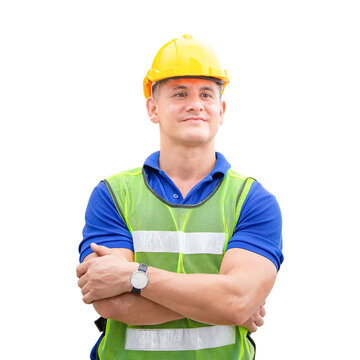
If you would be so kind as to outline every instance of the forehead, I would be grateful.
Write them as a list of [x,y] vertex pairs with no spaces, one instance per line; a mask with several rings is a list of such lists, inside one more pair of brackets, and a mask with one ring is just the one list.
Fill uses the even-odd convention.
[[168,80],[164,82],[163,87],[165,87],[170,90],[179,88],[188,89],[186,88],[193,89],[200,89],[207,88],[207,89],[215,91],[218,86],[218,84],[214,81],[205,79],[195,78],[178,78],[174,79],[168,79]]

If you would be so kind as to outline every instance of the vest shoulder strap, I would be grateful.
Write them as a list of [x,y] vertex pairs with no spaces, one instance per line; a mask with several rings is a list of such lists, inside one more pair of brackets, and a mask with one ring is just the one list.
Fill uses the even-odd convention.
[[112,198],[116,208],[122,220],[126,223],[126,219],[123,213],[122,208],[119,203],[115,194],[116,193],[120,193],[126,195],[127,191],[134,179],[141,177],[142,178],[142,167],[139,167],[124,171],[109,177],[101,181],[105,183]]

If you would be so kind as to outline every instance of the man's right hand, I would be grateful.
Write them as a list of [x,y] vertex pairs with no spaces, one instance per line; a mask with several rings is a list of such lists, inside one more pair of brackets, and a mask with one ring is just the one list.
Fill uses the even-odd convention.
[[245,323],[241,324],[241,326],[246,328],[249,332],[256,332],[258,327],[262,326],[264,323],[263,317],[266,315],[266,312],[264,307],[265,303],[262,305],[261,305],[257,312],[254,313]]
[[88,304],[92,303],[93,301],[113,297],[131,291],[130,275],[135,271],[136,271],[139,265],[136,263],[128,261],[121,251],[115,251],[112,249],[92,243],[91,246],[92,250],[98,254],[99,256],[82,263],[77,267],[78,285],[81,289],[83,296],[83,301]]

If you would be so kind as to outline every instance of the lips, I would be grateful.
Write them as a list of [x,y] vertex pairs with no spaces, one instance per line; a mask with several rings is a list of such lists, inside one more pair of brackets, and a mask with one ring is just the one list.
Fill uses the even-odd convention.
[[183,120],[184,121],[207,121],[203,118],[199,117],[190,117]]

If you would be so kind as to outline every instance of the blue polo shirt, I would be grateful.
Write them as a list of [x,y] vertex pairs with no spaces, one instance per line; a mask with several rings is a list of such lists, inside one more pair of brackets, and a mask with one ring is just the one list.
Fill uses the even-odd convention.
[[[270,193],[258,182],[254,182],[243,205],[234,233],[228,243],[227,249],[236,248],[246,249],[261,255],[272,261],[278,270],[283,261],[282,246],[282,222],[281,213],[276,198]],[[132,235],[117,211],[115,205],[105,184],[101,182],[96,186],[91,195],[85,215],[85,225],[83,231],[83,239],[79,246],[80,262],[92,251],[89,245],[93,242],[111,248],[126,248],[134,251]],[[149,186],[161,197],[169,203],[191,205],[199,203],[212,193],[218,183],[225,175],[231,166],[221,153],[216,153],[217,161],[213,169],[207,176],[194,186],[184,199],[181,193],[177,187],[164,171],[159,168],[159,159],[160,151],[150,154],[143,165]]]

